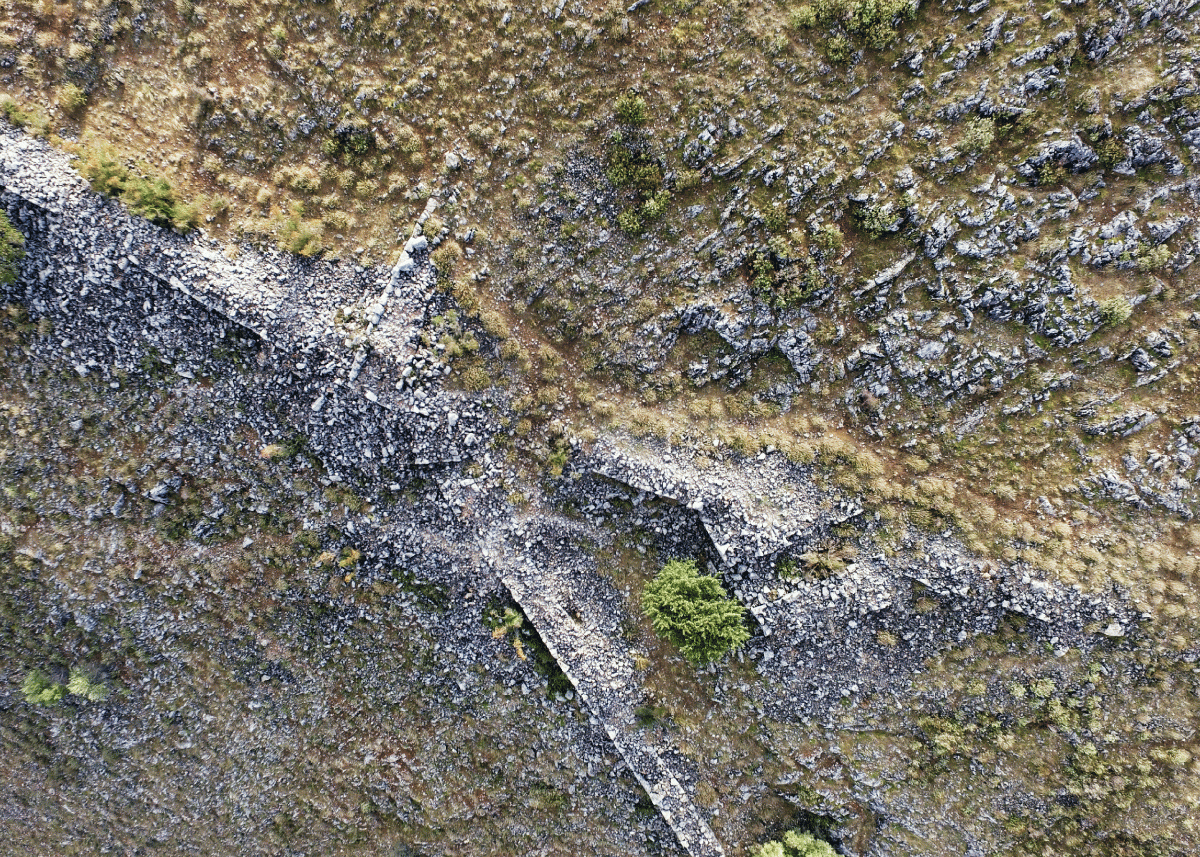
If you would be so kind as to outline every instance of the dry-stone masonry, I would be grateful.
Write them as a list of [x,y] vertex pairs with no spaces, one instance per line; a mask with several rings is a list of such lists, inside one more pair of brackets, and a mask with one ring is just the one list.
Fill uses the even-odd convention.
[[[116,388],[147,365],[166,365],[184,379],[204,370],[194,345],[253,339],[266,381],[247,391],[248,418],[300,435],[331,476],[374,494],[413,474],[436,484],[444,514],[436,523],[388,521],[387,510],[359,522],[364,539],[388,551],[401,544],[429,544],[414,553],[436,557],[439,543],[457,546],[438,579],[463,592],[507,591],[521,606],[589,709],[690,855],[709,857],[724,852],[691,795],[695,784],[671,763],[665,738],[639,729],[633,716],[643,692],[620,628],[623,604],[586,554],[588,540],[612,537],[602,520],[569,523],[549,511],[553,503],[531,486],[532,510],[519,516],[505,498],[517,477],[488,449],[503,403],[494,396],[450,392],[440,381],[449,368],[421,341],[436,309],[448,305],[436,287],[428,239],[414,227],[394,268],[379,271],[344,263],[299,260],[276,252],[222,246],[201,234],[184,237],[151,225],[89,190],[61,153],[16,131],[0,128],[0,204],[27,238],[28,251],[18,283],[4,295],[50,323],[57,358],[82,375],[95,375]],[[1041,623],[1051,644],[1065,645],[1089,633],[1133,634],[1137,617],[1121,600],[1090,597],[1040,579],[1028,568],[980,562],[949,537],[910,534],[891,554],[865,555],[824,579],[782,579],[776,569],[780,555],[797,556],[835,527],[873,525],[855,499],[821,492],[806,470],[771,452],[740,463],[697,464],[691,454],[662,445],[612,436],[576,453],[567,490],[584,493],[579,506],[616,514],[607,497],[611,490],[666,501],[669,513],[707,535],[714,568],[755,617],[758,632],[746,651],[772,680],[770,705],[777,716],[819,716],[825,705],[900,678],[937,648],[991,629],[1006,612],[1020,612]],[[883,617],[900,628],[910,659],[886,675],[870,672],[859,656]],[[904,611],[916,584],[944,599],[952,613],[938,626]],[[472,552],[484,559],[474,566],[460,557]],[[796,360],[806,346],[792,342]]]

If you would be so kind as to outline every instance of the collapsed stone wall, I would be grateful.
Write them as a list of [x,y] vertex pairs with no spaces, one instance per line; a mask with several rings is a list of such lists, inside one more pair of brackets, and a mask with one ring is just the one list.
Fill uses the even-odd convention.
[[[656,747],[635,729],[631,713],[641,696],[618,639],[603,622],[581,629],[563,603],[581,587],[538,552],[553,547],[551,560],[586,537],[588,527],[554,526],[545,497],[535,496],[533,521],[523,522],[504,497],[517,476],[488,451],[496,419],[485,398],[447,391],[440,382],[445,367],[421,343],[421,333],[438,304],[426,243],[411,238],[396,268],[372,271],[348,263],[308,262],[244,247],[235,260],[202,236],[183,237],[155,228],[88,190],[61,157],[38,141],[0,131],[0,203],[30,241],[21,277],[5,295],[48,323],[58,358],[81,374],[96,374],[117,387],[138,372],[168,371],[191,381],[229,370],[230,361],[210,356],[223,343],[256,366],[241,406],[264,438],[300,437],[331,476],[374,494],[426,476],[437,482],[440,509],[426,521],[362,522],[364,540],[407,561],[441,555],[432,546],[444,541],[484,556],[484,565],[451,560],[428,573],[457,595],[508,592],[523,606],[549,648],[690,854],[722,853],[665,747]],[[700,469],[678,450],[610,437],[576,458],[575,467],[696,516],[720,560],[718,570],[762,630],[747,650],[778,689],[768,707],[782,716],[817,715],[836,701],[902,678],[927,654],[976,633],[987,632],[1010,610],[1034,617],[1051,643],[1064,644],[1097,630],[1114,637],[1129,633],[1138,619],[1120,599],[1088,597],[1039,579],[1023,566],[988,567],[948,538],[911,536],[894,556],[873,553],[826,580],[787,580],[774,562],[785,551],[798,551],[837,524],[853,524],[869,538],[872,525],[852,498],[827,498],[806,473],[773,454],[740,471],[725,465]],[[911,650],[888,678],[862,665],[880,617],[894,617],[917,583],[954,604],[955,623],[933,629],[918,616],[903,616]],[[466,462],[479,464],[483,476],[467,475]]]
[[[120,205],[87,192],[58,155],[39,142],[0,133],[1,205],[28,240],[20,279],[2,295],[49,323],[59,357],[81,375],[96,374],[116,388],[142,373],[172,373],[190,382],[228,371],[241,359],[255,362],[236,405],[261,436],[300,443],[321,461],[330,478],[374,497],[417,481],[435,481],[438,506],[394,520],[387,514],[349,524],[376,564],[414,568],[445,592],[456,613],[475,611],[487,598],[512,595],[522,605],[615,746],[689,854],[711,856],[724,852],[669,766],[632,726],[633,688],[615,684],[610,698],[626,716],[616,722],[600,696],[588,696],[599,670],[608,669],[609,659],[594,657],[607,640],[594,632],[567,642],[566,627],[544,608],[542,568],[526,555],[543,540],[516,543],[505,536],[514,512],[501,487],[516,474],[502,471],[485,446],[495,427],[482,399],[448,391],[440,383],[444,367],[416,344],[438,304],[426,239],[414,235],[391,271],[296,259],[244,247],[235,263],[203,238],[177,236],[127,214]],[[347,336],[330,322],[342,307],[366,304],[360,337]],[[174,488],[166,482],[151,498],[166,504]],[[483,476],[466,475],[467,461],[482,465]],[[446,644],[456,649],[472,644],[451,634]],[[484,566],[473,557],[478,549],[488,561]]]

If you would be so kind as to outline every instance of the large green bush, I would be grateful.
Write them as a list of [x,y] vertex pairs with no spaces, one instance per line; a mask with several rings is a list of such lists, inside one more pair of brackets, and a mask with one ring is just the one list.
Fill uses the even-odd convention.
[[761,845],[755,853],[753,857],[837,857],[836,851],[826,842],[815,838],[810,834],[794,831],[788,831],[781,840],[768,842]]
[[698,574],[695,560],[676,560],[666,564],[645,589],[642,600],[644,612],[651,620],[655,632],[676,646],[689,661],[698,664],[713,662],[742,645],[750,638],[745,625],[745,609],[735,600],[727,596],[719,580],[714,577]]
[[24,246],[25,242],[24,237],[12,224],[4,213],[0,211],[0,284],[6,285],[15,282],[17,275],[18,264],[25,254]]

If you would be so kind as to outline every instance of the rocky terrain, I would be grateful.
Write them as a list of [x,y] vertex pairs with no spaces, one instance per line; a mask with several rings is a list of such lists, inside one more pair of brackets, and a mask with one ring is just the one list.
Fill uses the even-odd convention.
[[[3,325],[3,778],[12,786],[0,820],[14,851],[323,854],[744,854],[787,829],[806,829],[848,854],[1196,854],[1198,628],[1200,399],[1197,395],[1200,111],[1195,3],[667,4],[386,10],[365,4],[243,3],[235,15],[198,3],[16,4],[0,13],[0,107],[0,204],[27,243]],[[719,664],[698,670],[652,633],[639,601],[646,581],[671,558],[697,559],[749,611],[751,642]]]

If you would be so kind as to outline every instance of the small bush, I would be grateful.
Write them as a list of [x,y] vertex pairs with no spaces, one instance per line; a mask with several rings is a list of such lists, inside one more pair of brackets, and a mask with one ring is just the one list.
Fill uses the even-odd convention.
[[609,142],[609,165],[605,173],[614,186],[633,189],[643,198],[648,198],[659,191],[663,181],[663,169],[639,141],[630,140],[620,133],[614,133]]
[[1127,321],[1132,316],[1132,306],[1125,297],[1115,297],[1099,302],[1099,311],[1101,324],[1107,327],[1117,326]]
[[395,145],[402,153],[410,155],[421,151],[423,147],[421,139],[415,130],[411,127],[403,124],[397,132],[395,138]]
[[848,63],[853,54],[853,48],[847,37],[839,34],[826,40],[824,47],[824,53],[827,60],[831,63],[837,65]]
[[860,228],[873,238],[877,239],[891,230],[896,219],[888,205],[871,204],[863,207],[856,215],[856,220]]
[[88,152],[81,169],[93,190],[121,200],[131,212],[161,226],[171,227],[180,232],[186,232],[198,226],[199,216],[194,207],[177,200],[170,184],[161,177],[152,178],[135,175],[110,150],[99,148]]
[[127,180],[120,196],[133,212],[159,225],[168,226],[173,224],[175,201],[171,185],[163,178],[150,179],[135,177]]
[[763,219],[764,225],[769,232],[777,234],[783,231],[787,224],[788,211],[785,205],[779,202],[776,202],[769,206],[763,214]]
[[1146,274],[1163,268],[1171,258],[1171,251],[1164,244],[1153,247],[1143,247],[1136,260],[1136,269]]
[[320,222],[291,217],[284,221],[279,237],[279,246],[288,252],[307,258],[312,258],[323,252],[323,228]]
[[614,105],[614,115],[619,123],[634,127],[641,127],[648,123],[649,115],[648,107],[645,99],[628,91],[617,98]]
[[758,252],[751,261],[751,284],[759,292],[769,294],[775,281],[775,270],[768,253]]
[[82,672],[76,669],[72,669],[66,689],[70,693],[93,702],[102,701],[108,697],[110,693],[109,689],[100,682],[91,680]]
[[66,690],[63,685],[51,682],[46,676],[39,671],[35,670],[28,673],[22,684],[22,692],[27,703],[37,705],[50,705],[59,702],[65,694]]
[[1057,185],[1063,183],[1066,177],[1066,170],[1063,165],[1053,160],[1048,160],[1042,164],[1037,173],[1036,178],[1036,185],[1040,186]]
[[0,96],[0,114],[11,124],[19,128],[23,127],[31,122],[28,114],[23,111],[15,100],[10,95],[4,94]]
[[290,175],[288,183],[292,190],[304,194],[311,194],[319,191],[322,183],[320,175],[311,167],[306,165],[298,168]]
[[978,118],[967,123],[964,133],[957,145],[960,151],[970,154],[979,154],[991,146],[995,139],[996,133],[996,126],[994,120],[987,118]]
[[1095,146],[1095,150],[1099,158],[1099,163],[1102,168],[1109,169],[1126,159],[1127,153],[1125,145],[1118,139],[1110,136],[1098,142]]
[[652,221],[660,219],[665,212],[671,196],[668,191],[663,190],[657,193],[651,198],[643,203],[641,210],[641,216],[646,221]]
[[808,29],[814,27],[817,23],[817,14],[811,5],[803,5],[791,12],[788,21],[788,26],[793,29]]
[[58,95],[58,102],[61,109],[69,115],[76,115],[87,103],[87,94],[83,89],[73,83],[67,83],[60,88]]
[[675,189],[680,192],[688,191],[700,185],[701,175],[698,170],[680,170],[676,178],[675,185]]
[[491,378],[485,369],[479,366],[470,366],[462,373],[461,380],[464,389],[471,392],[480,392],[490,387],[493,383]]
[[835,223],[828,223],[815,230],[813,236],[813,243],[819,248],[828,252],[838,251],[843,246],[844,238],[841,228]]
[[782,840],[763,843],[755,853],[754,857],[836,857],[836,853],[829,843],[815,838],[810,834],[797,831],[789,831],[783,836]]
[[25,257],[25,240],[23,234],[14,226],[4,213],[0,210],[0,285],[8,285],[16,282],[19,262]]
[[745,608],[735,600],[728,597],[717,578],[698,574],[695,560],[676,560],[666,564],[646,587],[642,599],[643,609],[652,622],[655,632],[674,645],[691,663],[702,664],[715,661],[744,644],[750,638],[745,626]]
[[94,191],[115,197],[121,194],[129,177],[129,171],[110,150],[98,148],[89,151],[83,165],[82,172]]
[[350,160],[358,160],[367,155],[374,145],[374,136],[369,128],[357,123],[352,123],[339,127],[335,133],[342,153]]
[[464,254],[460,245],[454,240],[444,241],[430,256],[439,277],[449,280],[452,276],[455,268],[464,258]]
[[627,234],[633,236],[642,234],[644,228],[642,219],[637,210],[633,209],[628,209],[620,213],[617,218],[619,227]]
[[43,136],[49,131],[50,123],[48,115],[40,107],[30,111],[23,110],[13,98],[6,94],[0,94],[0,114],[15,127],[22,128],[34,136]]

